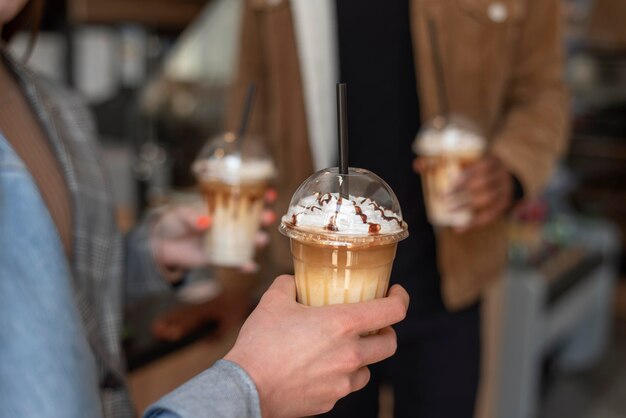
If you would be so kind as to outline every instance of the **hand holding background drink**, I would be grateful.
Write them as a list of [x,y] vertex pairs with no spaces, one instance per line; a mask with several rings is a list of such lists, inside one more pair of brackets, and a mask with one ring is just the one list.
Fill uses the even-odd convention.
[[513,199],[513,178],[501,161],[486,151],[486,141],[470,121],[461,117],[452,117],[444,120],[445,125],[441,127],[435,122],[427,125],[420,133],[414,145],[414,150],[419,157],[413,166],[421,175],[426,206],[429,220],[434,226],[451,227],[458,231],[462,232],[485,225],[493,221],[511,206]]
[[226,267],[239,267],[254,260],[255,239],[261,223],[261,218],[265,203],[265,194],[275,173],[274,165],[262,143],[254,137],[240,138],[231,133],[227,133],[209,142],[201,152],[193,166],[193,170],[197,178],[208,209],[208,214],[212,221],[212,227],[207,231],[205,245],[208,262],[214,265]]
[[437,91],[439,99],[439,116],[424,125],[414,144],[414,152],[419,156],[414,165],[415,171],[421,174],[426,207],[429,220],[434,226],[451,227],[460,232],[483,226],[500,217],[513,203],[513,178],[501,161],[487,152],[487,139],[471,120],[459,115],[452,115],[448,104],[436,28],[434,20],[428,19],[428,29]]
[[241,267],[251,263],[254,257],[256,237],[260,227],[266,192],[276,172],[272,159],[260,138],[246,135],[256,89],[255,84],[250,83],[245,101],[239,130],[237,134],[229,132],[219,136],[208,142],[202,150],[193,165],[192,169],[197,179],[208,208],[208,214],[212,221],[212,227],[207,231],[205,245],[208,263],[223,267]]
[[473,214],[471,209],[466,204],[469,198],[466,191],[457,187],[467,167],[481,158],[485,148],[486,142],[476,129],[472,129],[469,122],[444,120],[441,127],[436,120],[421,131],[414,145],[414,151],[422,157],[421,167],[422,181],[427,212],[430,222],[436,226],[466,227],[471,221]]

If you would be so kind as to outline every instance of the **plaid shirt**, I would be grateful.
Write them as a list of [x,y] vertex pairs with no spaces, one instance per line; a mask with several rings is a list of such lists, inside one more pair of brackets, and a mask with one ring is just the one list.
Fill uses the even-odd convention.
[[130,417],[135,416],[127,389],[121,343],[122,318],[123,304],[148,293],[167,290],[167,285],[157,272],[148,243],[149,226],[146,221],[125,237],[120,234],[115,221],[112,198],[102,167],[95,124],[83,101],[76,95],[34,74],[19,63],[5,55],[5,62],[16,76],[31,106],[53,146],[54,152],[60,163],[71,194],[74,214],[72,276],[75,299],[90,345],[98,362],[102,405],[105,417]]

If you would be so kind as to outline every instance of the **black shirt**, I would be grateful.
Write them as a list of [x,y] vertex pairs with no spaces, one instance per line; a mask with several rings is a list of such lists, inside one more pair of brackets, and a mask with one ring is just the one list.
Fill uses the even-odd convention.
[[405,326],[410,326],[411,317],[419,313],[431,313],[443,310],[436,256],[436,245],[433,230],[426,217],[420,178],[412,169],[414,155],[410,147],[420,127],[419,110],[409,14],[409,0],[336,0],[341,80],[348,84],[348,126],[350,142],[350,166],[369,169],[387,181],[399,199],[404,217],[409,226],[410,237],[399,244],[391,281],[402,284],[411,295],[410,311]]

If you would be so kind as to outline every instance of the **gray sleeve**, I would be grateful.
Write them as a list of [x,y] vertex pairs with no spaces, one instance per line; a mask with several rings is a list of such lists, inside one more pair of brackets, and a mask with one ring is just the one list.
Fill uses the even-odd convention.
[[164,397],[148,408],[142,418],[261,418],[259,399],[255,384],[244,370],[234,363],[224,360],[219,360],[214,366],[200,374],[177,389]]
[[131,303],[136,300],[151,294],[166,292],[172,288],[167,281],[158,271],[153,255],[149,239],[150,229],[156,215],[153,213],[145,218],[133,229],[125,236],[125,279],[124,283],[125,299],[125,303]]

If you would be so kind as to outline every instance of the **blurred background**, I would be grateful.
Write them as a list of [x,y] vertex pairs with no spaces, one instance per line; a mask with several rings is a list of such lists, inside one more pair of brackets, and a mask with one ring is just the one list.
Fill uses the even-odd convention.
[[[566,32],[562,43],[567,53],[566,77],[571,91],[571,147],[542,198],[527,204],[516,213],[510,225],[510,265],[504,282],[494,290],[485,320],[487,326],[483,385],[478,416],[505,418],[614,418],[626,416],[626,157],[626,9],[624,0],[563,0]],[[221,131],[237,54],[242,0],[48,0],[41,33],[29,62],[31,67],[82,92],[96,116],[105,158],[115,194],[119,225],[125,231],[149,208],[171,201],[196,198],[190,164],[206,140]],[[139,410],[205,368],[228,350],[249,307],[240,297],[228,297],[231,287],[250,288],[243,278],[227,277],[217,271],[195,271],[190,284],[173,295],[143,301],[127,311],[125,343],[133,396]],[[156,338],[154,322],[157,318],[180,325],[180,333],[166,340]],[[10,45],[19,57],[26,48],[29,36],[23,33]]]

